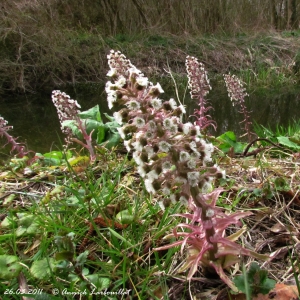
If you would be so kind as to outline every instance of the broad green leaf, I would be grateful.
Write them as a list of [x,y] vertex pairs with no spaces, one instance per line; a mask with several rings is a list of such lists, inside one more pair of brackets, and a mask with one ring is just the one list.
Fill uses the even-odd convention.
[[282,145],[296,150],[300,150],[300,146],[293,142],[287,137],[283,136],[279,136],[281,137],[277,137],[278,142]]
[[78,128],[77,122],[74,120],[66,120],[62,122],[61,125],[64,129],[66,127],[71,129],[73,134],[73,135],[77,136],[77,132],[78,133],[80,132]]
[[79,199],[75,196],[73,195],[69,197],[66,199],[66,204],[70,206],[74,206],[78,205],[79,201]]
[[[107,113],[103,113],[108,120],[112,122],[113,121],[115,121],[115,118],[111,116],[110,117]],[[106,124],[107,124],[107,123],[106,122]]]
[[97,105],[85,111],[79,113],[78,116],[82,119],[91,119],[102,123],[101,114],[100,115],[99,105]]
[[[97,136],[98,127],[102,127],[105,125],[102,123],[92,119],[83,119],[81,120],[82,124],[82,127],[86,129],[85,130],[88,135],[93,131],[92,138],[94,138],[94,140]],[[74,136],[76,136],[78,139],[83,140],[83,134],[81,130],[79,129],[79,125],[76,120],[67,120],[62,123],[62,127],[66,127],[71,129]]]
[[3,205],[5,206],[11,202],[16,198],[16,194],[10,194],[10,195],[4,198]]
[[89,251],[86,251],[78,255],[78,257],[76,259],[76,266],[80,266],[84,265],[84,264],[86,261],[89,254]]
[[51,166],[56,166],[61,165],[63,159],[68,159],[73,156],[72,155],[71,151],[64,152],[60,151],[52,151],[48,153],[46,153],[43,155],[44,159],[43,161],[45,165]]
[[49,152],[42,155],[46,158],[51,158],[62,159],[63,157],[63,152],[59,151],[53,151]]
[[65,188],[64,186],[57,185],[57,187],[56,185],[52,191],[51,189],[50,196],[57,196],[64,192]]
[[49,166],[57,166],[61,165],[62,162],[61,159],[55,158],[45,158],[43,162],[44,162],[44,165]]
[[82,275],[85,276],[89,275],[90,272],[88,268],[83,268],[82,271]]
[[106,132],[108,130],[105,127],[105,125],[102,126],[102,125],[98,127],[97,130],[97,135],[96,142],[97,144],[101,144],[104,141]]
[[18,223],[18,227],[16,231],[16,236],[21,237],[19,236],[30,235],[34,235],[38,233],[39,228],[39,224],[35,222],[36,217],[32,215],[28,214],[30,215],[24,215],[19,219]]
[[14,237],[14,234],[1,234],[0,237],[0,243],[6,242],[8,240]]
[[236,137],[234,133],[235,132],[229,131],[226,132],[218,137],[216,138],[219,140],[225,142],[236,142]]
[[300,132],[298,132],[296,133],[288,139],[291,139],[289,140],[295,143],[300,146]]
[[15,278],[18,276],[22,268],[22,265],[19,264],[17,256],[7,255],[0,255],[0,278],[3,279],[7,280]]
[[72,157],[72,158],[68,160],[68,162],[72,167],[75,166],[80,166],[87,165],[89,163],[90,159],[88,156],[80,156],[76,157]]
[[72,261],[73,259],[74,253],[70,251],[60,251],[62,252],[58,252],[55,254],[55,258],[57,261],[62,260]]
[[118,131],[116,129],[121,126],[115,121],[113,121],[105,123],[105,126],[109,129],[114,131]]
[[117,146],[120,142],[121,138],[118,132],[112,132],[114,133],[109,132],[106,136],[105,141],[101,144],[104,146],[108,149],[110,149]]
[[260,290],[259,288],[260,293],[261,293],[265,295],[269,293],[275,286],[276,285],[276,281],[272,279],[266,278],[261,285]]
[[276,281],[272,280],[267,277],[268,273],[266,270],[262,270],[258,264],[254,262],[255,263],[251,263],[249,270],[245,272],[244,271],[242,276],[237,276],[234,278],[234,282],[236,286],[241,292],[245,293],[249,292],[253,296],[258,294],[259,293],[266,294],[271,290],[273,289],[276,283]]
[[88,134],[90,134],[93,130],[92,137],[93,139],[97,139],[98,131],[100,130],[105,131],[107,130],[105,126],[102,122],[99,122],[95,120],[89,119],[85,120],[83,120],[84,124],[85,127]]
[[243,151],[244,145],[241,143],[236,141],[236,137],[233,131],[228,131],[218,137],[217,136],[217,140],[221,142],[220,146],[219,144],[220,151],[221,150],[226,153],[230,150],[231,147],[233,147],[235,153],[240,153]]
[[120,211],[116,216],[117,221],[122,224],[131,224],[133,222],[134,218],[134,216],[128,211],[130,210],[122,210],[124,211]]
[[17,221],[18,221],[17,217],[12,215],[8,215],[1,223],[1,227],[4,228],[13,228],[17,227]]
[[238,289],[240,291],[245,294],[246,292],[245,280],[246,280],[244,275],[239,275],[241,276],[236,276],[233,281],[235,285]]
[[31,274],[36,278],[39,279],[43,279],[45,280],[49,278],[56,267],[56,263],[54,259],[52,258],[44,258],[44,259],[36,261],[34,261],[30,269]]
[[[38,294],[34,296],[34,299],[37,300],[61,300],[61,296],[58,297],[48,294],[42,292],[41,294]],[[27,295],[30,296],[32,297],[32,295]]]
[[111,281],[109,278],[102,277],[101,278],[99,274],[90,274],[92,275],[87,275],[86,278],[92,282],[97,288],[97,291],[100,291],[109,288]]

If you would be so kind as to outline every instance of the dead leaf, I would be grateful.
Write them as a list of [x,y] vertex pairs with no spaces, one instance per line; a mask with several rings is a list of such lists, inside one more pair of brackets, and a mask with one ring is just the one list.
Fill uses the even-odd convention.
[[279,223],[277,223],[269,229],[271,230],[271,231],[275,233],[283,232],[286,231],[286,227]]
[[253,300],[267,300],[271,299],[276,300],[298,300],[299,294],[297,288],[297,286],[293,285],[294,286],[289,285],[286,285],[281,283],[277,283],[275,286],[275,288],[268,293],[270,294],[264,295],[260,294],[259,293],[257,297],[253,298]]
[[[259,294],[255,297],[252,298],[252,300],[298,300],[299,294],[296,285],[286,285],[281,283],[277,283],[274,288],[274,289],[269,292],[268,294],[264,295],[263,294]],[[224,293],[222,298],[217,298],[218,300],[220,299],[225,300],[246,300],[246,295],[242,293],[235,295],[230,295],[230,297],[226,294],[224,299]]]
[[24,250],[24,254],[26,254],[33,250],[40,245],[41,241],[39,240],[35,240],[34,244],[28,249],[25,251]]

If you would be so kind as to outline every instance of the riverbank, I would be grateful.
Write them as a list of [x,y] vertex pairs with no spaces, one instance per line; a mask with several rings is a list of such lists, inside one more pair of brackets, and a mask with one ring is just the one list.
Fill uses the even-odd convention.
[[[40,90],[50,91],[67,85],[78,86],[104,84],[107,70],[106,56],[111,49],[120,50],[129,57],[148,77],[162,81],[171,71],[179,86],[186,84],[185,59],[187,55],[195,56],[205,64],[211,79],[219,80],[223,73],[230,72],[240,77],[247,85],[248,90],[264,88],[276,89],[285,87],[289,89],[299,81],[300,51],[300,31],[288,32],[267,32],[249,36],[240,34],[233,36],[220,35],[200,36],[183,35],[177,36],[169,34],[163,35],[129,35],[121,34],[114,37],[104,37],[96,32],[66,30],[52,33],[38,32],[33,36],[20,35],[19,37],[9,35],[1,40],[0,83],[1,81],[0,93],[4,94],[19,92],[33,93]],[[15,41],[23,39],[22,45]]]

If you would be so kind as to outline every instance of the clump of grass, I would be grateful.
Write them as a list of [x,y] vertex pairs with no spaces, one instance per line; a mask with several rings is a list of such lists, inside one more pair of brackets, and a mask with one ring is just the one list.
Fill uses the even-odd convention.
[[291,137],[300,132],[300,120],[294,120],[290,121],[288,126],[277,125],[275,129],[271,129],[271,128],[260,125],[256,123],[254,123],[254,129],[257,135],[262,138],[267,138],[273,141],[275,140],[273,139],[280,136],[284,136]]
[[[64,292],[81,294],[85,289],[87,294],[104,292],[106,290],[116,294],[122,290],[132,297],[149,298],[163,290],[168,290],[167,277],[162,274],[171,268],[173,249],[161,255],[154,255],[152,247],[160,244],[161,238],[173,225],[169,215],[178,212],[179,205],[162,213],[159,206],[155,206],[135,174],[129,161],[103,149],[104,153],[98,156],[102,164],[90,166],[82,172],[67,163],[65,174],[60,180],[57,176],[55,184],[47,183],[41,185],[43,193],[39,195],[31,193],[14,194],[14,197],[6,198],[2,208],[10,212],[5,215],[2,225],[3,240],[6,244],[0,256],[0,260],[11,253],[22,267],[4,279],[5,270],[0,271],[1,283],[13,290],[18,289],[18,278],[24,275],[29,289],[40,287],[44,294],[51,294],[54,289],[58,289],[61,298],[72,299]],[[12,208],[22,198],[27,211],[14,213]],[[102,221],[102,225],[96,221],[100,214]],[[95,230],[87,236],[90,226]],[[80,248],[85,237],[87,239],[86,244]],[[29,183],[24,181],[25,190]],[[43,175],[39,173],[36,180]],[[161,273],[159,279],[155,274]]]

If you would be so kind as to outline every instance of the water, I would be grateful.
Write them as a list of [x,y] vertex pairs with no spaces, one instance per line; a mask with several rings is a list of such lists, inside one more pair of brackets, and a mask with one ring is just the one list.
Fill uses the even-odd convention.
[[[0,115],[6,119],[14,127],[10,134],[18,138],[18,141],[26,143],[27,147],[36,152],[44,153],[54,150],[61,149],[61,143],[64,137],[61,132],[56,110],[51,100],[51,91],[38,94],[15,95],[3,98],[0,97]],[[265,126],[270,126],[273,130],[278,125],[288,126],[289,122],[294,119],[299,120],[300,104],[300,89],[296,90],[276,91],[252,92],[246,101],[248,107],[251,112],[252,120]],[[224,132],[230,130],[234,131],[238,136],[243,133],[240,122],[243,118],[236,108],[232,106],[225,89],[216,90],[215,89],[207,96],[213,109],[210,112],[211,116],[218,123],[217,132],[211,132],[215,135],[219,135]],[[96,87],[92,86],[87,88],[74,90],[70,88],[62,89],[81,104],[83,110],[87,109],[99,103],[101,112],[107,112],[112,115],[107,106],[105,95],[103,87]],[[187,107],[187,113],[192,114],[196,104],[190,103]],[[10,150],[9,146],[0,149],[0,154],[7,154]],[[161,98],[166,99],[176,93],[172,90],[166,92],[166,96]],[[0,139],[1,144],[5,143],[5,139]]]

